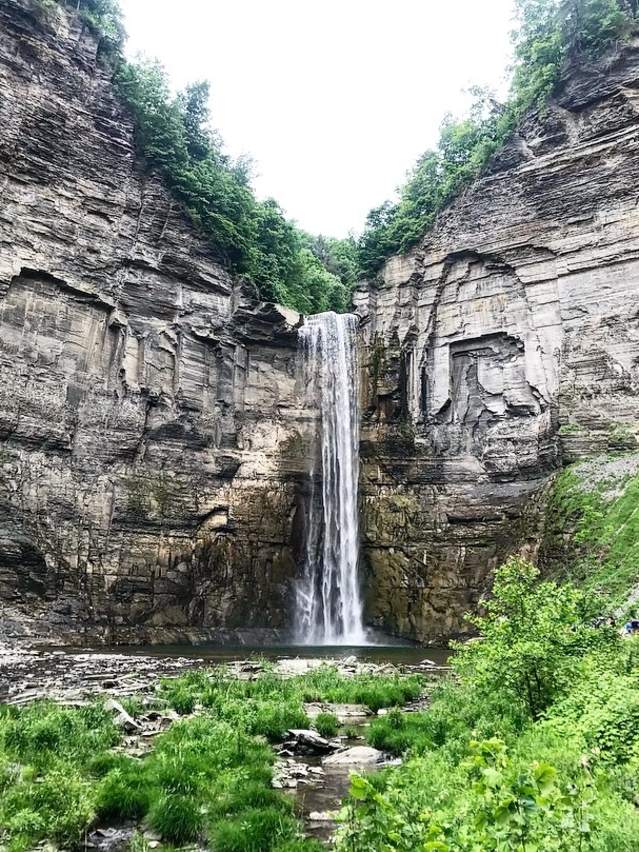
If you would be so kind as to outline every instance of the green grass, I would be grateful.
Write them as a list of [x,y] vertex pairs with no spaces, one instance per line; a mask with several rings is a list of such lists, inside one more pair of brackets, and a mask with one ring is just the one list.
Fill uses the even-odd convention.
[[313,723],[315,728],[320,735],[329,738],[337,735],[339,728],[339,720],[335,714],[327,712],[323,712],[318,714]]
[[251,733],[263,735],[271,739],[281,738],[289,727],[308,727],[309,721],[303,710],[304,702],[356,703],[366,705],[374,712],[383,707],[401,706],[420,695],[424,691],[425,679],[418,675],[404,676],[397,674],[343,676],[335,667],[324,665],[304,675],[290,678],[284,678],[268,670],[252,680],[242,681],[228,676],[223,669],[201,670],[188,673],[179,679],[165,680],[161,682],[160,695],[176,710],[186,701],[193,706],[199,704],[212,711],[220,718],[241,721],[243,727]]
[[73,847],[79,843],[87,826],[94,820],[96,811],[96,782],[92,767],[107,755],[107,750],[119,742],[120,736],[109,715],[99,704],[77,708],[64,708],[49,702],[38,702],[19,710],[13,707],[2,707],[0,714],[0,825],[11,852],[30,848],[41,839],[47,838],[64,847]]
[[[368,703],[373,707],[398,704],[419,694],[424,686],[422,678],[394,676],[345,678],[328,665],[305,676],[285,679],[268,669],[252,681],[241,681],[229,676],[225,669],[189,672],[181,678],[163,680],[158,688],[158,700],[167,701],[183,718],[153,740],[154,749],[141,760],[112,749],[121,744],[121,734],[101,704],[68,708],[44,701],[22,708],[0,707],[0,848],[6,845],[10,852],[24,852],[45,839],[70,849],[80,846],[85,832],[93,825],[111,825],[130,819],[151,826],[167,844],[207,843],[218,852],[237,850],[267,852],[310,852],[319,848],[315,842],[303,838],[289,798],[271,787],[274,752],[268,741],[283,739],[289,728],[310,726],[302,705],[308,700]],[[127,699],[125,708],[133,715],[141,715],[144,708],[139,698]],[[318,721],[326,732],[336,730],[337,719],[325,713]],[[140,852],[146,848],[141,834],[135,841]]]
[[164,793],[155,800],[149,814],[149,825],[161,835],[164,840],[176,845],[180,845],[197,840],[204,830],[205,820],[202,805],[196,796],[180,794],[168,794]]

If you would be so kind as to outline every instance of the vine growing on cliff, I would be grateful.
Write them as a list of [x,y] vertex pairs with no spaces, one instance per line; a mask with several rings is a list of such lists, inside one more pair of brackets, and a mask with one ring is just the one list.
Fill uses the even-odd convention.
[[510,92],[507,102],[501,105],[486,90],[472,89],[473,104],[468,115],[459,121],[448,114],[443,121],[437,146],[420,157],[399,192],[399,200],[395,203],[387,202],[370,211],[358,247],[359,263],[363,274],[373,276],[392,254],[405,251],[417,242],[432,225],[437,215],[459,190],[479,174],[493,155],[505,143],[527,110],[543,105],[556,89],[566,62],[597,58],[616,41],[625,37],[630,30],[637,12],[637,0],[517,0],[518,27],[513,36],[515,61]]

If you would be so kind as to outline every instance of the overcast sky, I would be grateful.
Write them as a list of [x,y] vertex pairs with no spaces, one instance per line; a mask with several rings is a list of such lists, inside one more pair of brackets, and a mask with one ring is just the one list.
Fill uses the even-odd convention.
[[462,91],[475,83],[503,89],[505,69],[510,60],[509,34],[513,24],[513,0],[246,0],[121,0],[128,34],[128,53],[160,58],[177,88],[197,79],[209,79],[211,86],[211,116],[231,155],[251,154],[256,166],[255,188],[259,197],[275,196],[289,216],[310,232],[341,236],[361,230],[367,211],[390,197],[420,153],[436,141],[439,124],[446,111],[460,112],[468,100]]

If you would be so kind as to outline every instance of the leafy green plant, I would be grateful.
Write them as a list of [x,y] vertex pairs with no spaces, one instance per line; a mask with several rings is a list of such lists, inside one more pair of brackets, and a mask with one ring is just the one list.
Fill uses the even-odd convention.
[[516,0],[519,25],[513,34],[515,63],[509,97],[505,104],[499,104],[489,92],[476,88],[472,90],[473,103],[467,117],[456,121],[449,115],[444,118],[436,147],[421,156],[400,189],[398,203],[387,202],[369,212],[364,231],[358,243],[358,253],[361,270],[368,276],[375,275],[388,257],[398,252],[404,252],[417,242],[433,224],[438,214],[458,192],[480,174],[494,153],[506,142],[528,109],[542,107],[558,86],[565,63],[597,58],[614,42],[625,37],[632,27],[637,5],[625,0]]
[[583,655],[618,639],[611,628],[595,626],[595,620],[601,613],[601,601],[568,584],[559,585],[552,581],[540,581],[538,569],[521,559],[513,557],[496,572],[491,598],[485,604],[486,615],[470,615],[469,620],[479,629],[480,641],[457,646],[458,653],[453,662],[454,670],[479,693],[490,694],[498,690],[523,706],[533,719],[537,719],[572,683],[579,669]]

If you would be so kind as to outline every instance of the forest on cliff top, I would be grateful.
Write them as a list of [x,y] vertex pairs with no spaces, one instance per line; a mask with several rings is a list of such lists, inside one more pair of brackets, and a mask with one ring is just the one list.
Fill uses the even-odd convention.
[[[637,10],[636,0],[516,0],[517,24],[512,36],[514,56],[509,97],[502,104],[489,91],[473,89],[473,103],[467,115],[458,119],[449,114],[444,118],[437,147],[423,154],[408,175],[396,202],[388,201],[369,212],[362,235],[343,238],[310,235],[288,220],[275,199],[258,200],[251,187],[251,162],[230,158],[218,133],[212,129],[208,82],[196,82],[174,96],[162,65],[156,61],[127,62],[121,51],[125,36],[117,0],[73,0],[89,24],[99,32],[109,47],[116,85],[135,118],[138,146],[148,167],[159,171],[209,241],[219,258],[228,268],[253,282],[260,299],[279,302],[306,314],[330,310],[341,312],[349,309],[352,289],[358,278],[375,276],[389,256],[409,249],[427,232],[444,206],[481,172],[530,109],[541,108],[558,87],[566,65],[594,59],[632,31]],[[40,0],[46,7],[54,0]]]

